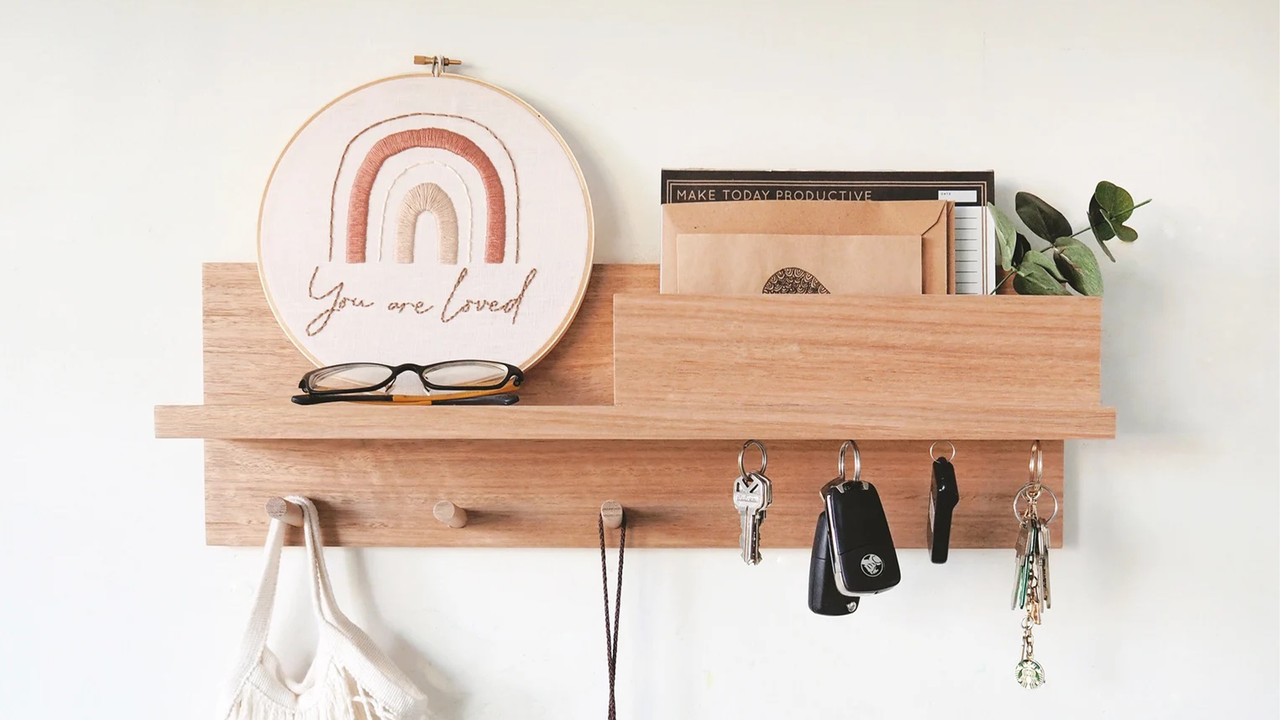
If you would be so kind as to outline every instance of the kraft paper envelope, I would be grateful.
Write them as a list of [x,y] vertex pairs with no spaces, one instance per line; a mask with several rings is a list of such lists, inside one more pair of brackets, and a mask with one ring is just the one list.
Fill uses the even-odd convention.
[[821,292],[820,287],[833,294],[894,295],[920,295],[922,290],[922,244],[920,235],[880,236],[725,234],[681,234],[677,239],[677,293],[717,295],[761,294],[769,286],[768,292]]
[[677,292],[678,236],[690,234],[745,235],[914,235],[922,239],[923,291],[927,294],[945,294],[954,292],[954,204],[947,201],[730,201],[720,202],[667,204],[663,206],[663,236],[660,282],[660,292]]

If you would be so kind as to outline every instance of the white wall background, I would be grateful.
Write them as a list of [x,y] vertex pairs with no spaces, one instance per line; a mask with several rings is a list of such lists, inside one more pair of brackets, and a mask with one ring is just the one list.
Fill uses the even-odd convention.
[[[9,2],[0,7],[0,279],[0,375],[7,380],[0,423],[0,717],[209,718],[244,621],[260,552],[203,545],[200,442],[152,440],[152,404],[200,401],[200,262],[253,260],[259,195],[274,159],[297,126],[329,99],[371,79],[406,71],[413,52],[462,56],[470,73],[513,90],[546,113],[577,153],[595,199],[599,261],[656,261],[660,167],[995,169],[1004,207],[1017,189],[1031,189],[1080,218],[1093,182],[1106,177],[1156,201],[1133,221],[1143,236],[1106,269],[1104,401],[1119,408],[1118,440],[1069,444],[1069,547],[1054,556],[1055,607],[1035,636],[1050,684],[1031,695],[1014,684],[1019,618],[1007,609],[1010,551],[956,552],[945,567],[929,566],[922,551],[904,552],[904,584],[845,621],[810,616],[803,602],[808,552],[766,550],[764,566],[748,570],[728,551],[633,552],[628,558],[619,674],[621,718],[900,717],[1277,717],[1277,374],[1278,20],[1275,2],[651,2],[609,5],[593,2]],[[594,551],[379,550],[333,552],[344,604],[432,694],[442,718],[590,718],[605,712],[598,559]],[[310,638],[305,599],[295,582],[285,631]],[[1052,393],[1053,368],[1026,368],[1033,383]],[[306,649],[284,653],[295,670],[307,662]]]

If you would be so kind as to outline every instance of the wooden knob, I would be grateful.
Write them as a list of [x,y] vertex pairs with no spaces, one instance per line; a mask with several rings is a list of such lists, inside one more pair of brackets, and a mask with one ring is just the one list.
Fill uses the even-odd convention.
[[468,516],[466,510],[448,501],[439,501],[434,506],[433,511],[434,517],[451,528],[462,528],[468,523]]
[[303,510],[300,506],[281,497],[272,497],[266,503],[265,510],[268,517],[279,520],[294,527],[302,527],[304,522]]
[[620,503],[610,500],[602,504],[600,510],[600,515],[606,528],[615,529],[620,528],[623,520],[623,508]]

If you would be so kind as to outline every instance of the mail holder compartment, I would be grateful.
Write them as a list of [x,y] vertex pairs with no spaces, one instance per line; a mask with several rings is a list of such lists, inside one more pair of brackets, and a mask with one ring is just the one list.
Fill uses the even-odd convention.
[[[1043,405],[1053,412],[1100,407],[1101,300],[1092,298],[934,295],[887,297],[817,295],[716,297],[676,295],[617,295],[614,299],[614,401],[619,407],[650,406],[705,408],[721,406],[817,407],[850,404],[866,407],[934,404],[947,408]],[[1029,368],[1053,373],[1052,394],[1022,392]]]

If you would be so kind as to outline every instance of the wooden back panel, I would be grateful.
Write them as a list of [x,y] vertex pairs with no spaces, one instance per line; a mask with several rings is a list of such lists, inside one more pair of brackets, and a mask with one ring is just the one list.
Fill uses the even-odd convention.
[[[293,394],[302,375],[314,367],[292,344],[275,320],[263,292],[255,263],[210,263],[204,265],[204,383],[206,404],[259,403]],[[521,404],[613,405],[612,298],[615,293],[657,293],[658,275],[656,265],[609,265],[596,265],[578,315],[558,345],[528,375],[528,383],[521,393]]]
[[[597,542],[595,515],[603,500],[619,500],[627,511],[629,543],[637,547],[734,547],[739,525],[730,500],[740,440],[584,440],[568,438],[553,440],[238,439],[205,441],[206,536],[210,544],[258,545],[266,532],[265,500],[297,492],[319,504],[331,544],[369,546],[593,547]],[[717,298],[728,310],[715,312],[704,299],[656,295],[657,269],[653,266],[597,265],[579,316],[557,348],[531,372],[521,405],[563,405],[546,410],[572,413],[574,405],[610,405],[614,394],[614,293],[629,293],[619,299],[619,400],[671,402],[675,413],[690,396],[670,397],[673,386],[703,392],[696,382],[708,381],[720,406],[749,389],[754,400],[783,396],[794,409],[796,397],[738,381],[726,389],[722,374],[688,379],[670,371],[670,357],[699,368],[722,360],[757,380],[781,366],[786,373],[766,376],[770,383],[802,382],[810,388],[832,382],[810,359],[847,368],[850,355],[895,357],[919,377],[950,378],[967,400],[979,383],[937,366],[953,354],[939,351],[915,333],[940,333],[960,346],[965,370],[992,381],[1005,376],[982,365],[1053,368],[1066,392],[1055,403],[1097,406],[1096,366],[1075,381],[1061,368],[1084,368],[1096,342],[1096,304],[1074,298],[1030,306],[1015,317],[1044,327],[1050,314],[1067,314],[1058,327],[1061,339],[1085,333],[1080,347],[1068,340],[1050,363],[1042,346],[999,340],[1011,334],[1009,313],[982,314],[981,301],[951,297],[944,301],[980,308],[957,328],[944,325],[942,306],[895,311],[872,298],[843,298],[831,305],[843,322],[874,319],[850,350],[851,330],[836,331],[846,345],[830,340],[819,313],[747,315],[729,323],[725,312],[758,309],[761,298]],[[223,408],[279,406],[310,366],[277,326],[267,306],[253,264],[210,264],[205,267],[205,403]],[[1009,547],[1016,531],[1009,504],[1024,481],[1030,438],[987,441],[956,441],[961,500],[954,523],[952,547]],[[837,441],[769,441],[775,501],[763,530],[763,548],[809,546],[818,509],[817,488],[834,474]],[[928,498],[928,441],[891,439],[863,442],[864,474],[881,492],[898,547],[923,547]],[[1062,441],[1045,441],[1045,482],[1062,497]],[[445,499],[467,510],[471,521],[462,529],[449,528],[432,518],[431,507]],[[764,354],[742,335],[757,331],[793,337]],[[909,371],[887,372],[870,363],[859,372],[902,388]],[[820,350],[798,346],[795,337],[824,337]],[[786,298],[823,311],[830,299]],[[396,418],[421,416],[434,408],[403,408]],[[1013,351],[1031,352],[1027,357],[1000,356]],[[895,397],[872,387],[887,404]],[[1061,516],[1053,540],[1062,543]],[[911,393],[918,400],[932,385]]]
[[[598,543],[596,514],[604,500],[619,500],[628,518],[628,547],[737,547],[740,522],[731,502],[740,441],[334,441],[211,441],[206,441],[206,542],[217,545],[259,545],[266,534],[265,500],[273,495],[302,494],[318,503],[327,544],[348,546],[593,547]],[[961,499],[953,517],[952,548],[1012,548],[1018,530],[1011,509],[1014,495],[1026,481],[1029,441],[957,441],[956,469]],[[784,441],[767,443],[774,501],[761,532],[765,556],[773,548],[803,548],[812,545],[820,485],[835,476],[839,441]],[[898,548],[924,548],[930,466],[928,441],[862,441],[863,478],[877,486]],[[1063,501],[1063,442],[1045,441],[1044,481]],[[468,511],[468,526],[456,530],[433,518],[433,504],[445,499]],[[1062,544],[1061,513],[1054,524],[1053,541]],[[741,562],[726,550],[726,563]]]

